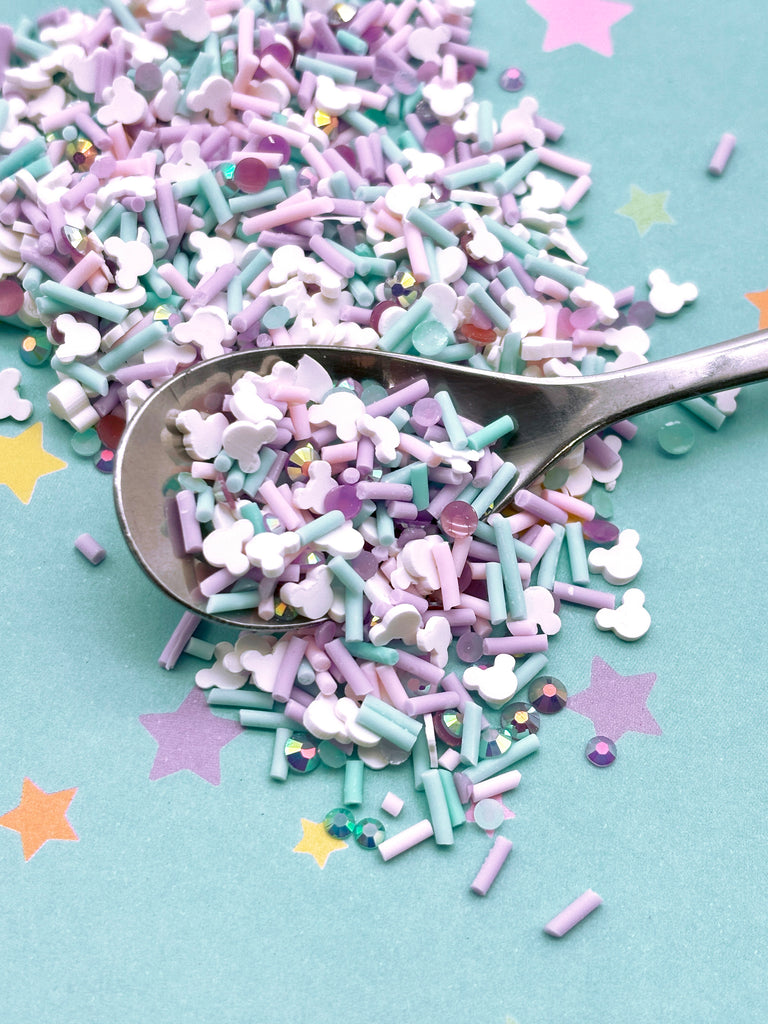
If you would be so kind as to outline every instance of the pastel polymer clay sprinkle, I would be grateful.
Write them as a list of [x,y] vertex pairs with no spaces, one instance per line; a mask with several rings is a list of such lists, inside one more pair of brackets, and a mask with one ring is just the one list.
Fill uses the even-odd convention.
[[602,897],[589,888],[582,895],[578,897],[544,926],[545,933],[556,938],[561,938],[577,924],[603,903]]
[[[110,473],[121,429],[156,387],[186,367],[228,352],[293,344],[377,348],[534,376],[587,374],[644,358],[654,317],[674,315],[696,291],[654,271],[649,302],[635,302],[631,286],[617,295],[589,277],[587,255],[572,232],[573,212],[591,186],[591,165],[559,148],[563,128],[542,116],[519,67],[507,67],[499,83],[511,102],[505,111],[477,99],[472,82],[490,62],[470,41],[471,0],[353,4],[230,0],[209,10],[162,0],[129,8],[111,0],[101,12],[61,11],[27,24],[4,63],[8,121],[0,138],[0,316],[29,332],[18,353],[24,364],[50,368],[49,406],[101,472]],[[490,450],[514,431],[514,411],[489,425],[464,422],[448,394],[430,395],[428,373],[416,389],[387,393],[365,381],[277,379],[244,379],[220,407],[177,417],[174,430],[190,461],[169,499],[169,528],[195,560],[209,614],[251,609],[255,620],[325,619],[288,639],[241,634],[235,643],[207,645],[194,636],[201,618],[185,612],[159,659],[170,670],[185,653],[214,661],[194,676],[212,702],[240,710],[243,725],[272,732],[271,779],[337,769],[345,805],[365,806],[365,773],[410,760],[419,822],[388,838],[374,818],[354,838],[387,860],[426,839],[450,846],[467,804],[515,790],[521,775],[512,765],[539,749],[539,713],[562,708],[566,691],[543,673],[571,603],[595,608],[596,625],[630,641],[646,632],[651,618],[633,589],[617,606],[614,594],[588,586],[584,545],[615,545],[619,535],[605,497],[623,467],[618,447],[635,432],[627,422],[573,452],[519,498],[511,516],[495,513],[494,502],[514,471]],[[500,835],[472,888],[485,895],[512,847]],[[722,173],[733,147],[724,136],[709,172]],[[402,799],[388,792],[381,809],[394,816],[405,808]],[[586,495],[601,495],[600,520]],[[529,684],[529,702],[509,700]]]
[[75,548],[93,565],[98,565],[106,558],[106,551],[89,533],[83,533],[77,537],[74,543]]
[[732,133],[728,132],[724,132],[717,144],[710,159],[708,167],[708,171],[710,175],[718,177],[723,174],[734,150],[736,143],[736,136]]

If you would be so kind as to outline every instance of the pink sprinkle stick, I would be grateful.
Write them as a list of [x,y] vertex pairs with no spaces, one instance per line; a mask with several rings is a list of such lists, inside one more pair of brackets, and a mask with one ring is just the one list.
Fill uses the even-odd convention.
[[595,909],[603,903],[602,897],[589,888],[543,927],[546,934],[559,938],[563,936]]
[[511,841],[502,836],[497,836],[477,875],[471,884],[471,891],[478,895],[485,896],[498,875],[501,868],[512,851],[513,845]]
[[725,169],[735,147],[736,141],[736,137],[732,133],[726,132],[721,137],[713,153],[708,166],[708,170],[709,174],[718,177],[722,175]]
[[380,843],[378,850],[382,857],[386,861],[410,849],[419,843],[431,837],[434,833],[432,824],[427,818],[422,820]]

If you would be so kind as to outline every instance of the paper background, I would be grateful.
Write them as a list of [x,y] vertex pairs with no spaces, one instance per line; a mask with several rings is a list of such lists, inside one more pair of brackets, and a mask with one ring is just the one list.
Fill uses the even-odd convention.
[[[78,842],[50,841],[25,862],[17,833],[0,828],[1,1007],[8,1024],[162,1020],[268,1024],[334,1021],[559,1024],[598,1019],[609,1024],[765,1019],[764,869],[766,850],[765,616],[766,385],[743,392],[737,415],[716,434],[692,419],[697,445],[683,460],[663,457],[654,440],[663,412],[644,416],[615,493],[615,521],[639,530],[645,562],[639,579],[654,621],[649,636],[632,645],[596,630],[587,611],[569,608],[549,666],[573,693],[586,687],[595,654],[624,674],[657,673],[648,704],[663,735],[625,734],[615,766],[598,772],[583,758],[592,723],[568,710],[547,723],[542,752],[523,767],[523,784],[507,801],[517,817],[502,827],[516,849],[487,899],[474,898],[468,888],[488,849],[488,837],[468,824],[448,851],[425,845],[388,864],[353,847],[331,855],[324,869],[292,849],[301,838],[300,817],[316,820],[340,801],[340,779],[329,770],[279,784],[269,781],[270,742],[262,733],[245,732],[222,749],[220,786],[186,770],[150,782],[156,745],[138,716],[176,710],[190,690],[199,662],[185,656],[170,674],[156,661],[181,611],[148,583],[123,544],[112,509],[111,481],[70,450],[70,429],[47,413],[45,395],[52,376],[20,363],[15,332],[2,330],[0,366],[20,366],[23,392],[44,422],[45,447],[69,466],[39,480],[28,506],[0,486],[2,714],[0,718],[0,816],[18,806],[24,776],[48,793],[77,788],[67,813]],[[678,317],[653,327],[651,356],[671,354],[758,328],[758,311],[743,296],[768,288],[765,229],[768,201],[764,178],[766,133],[764,16],[753,2],[642,1],[610,30],[614,52],[610,58],[578,44],[544,53],[545,20],[522,0],[478,0],[474,43],[492,48],[491,68],[476,80],[477,95],[515,105],[494,83],[508,64],[520,65],[544,115],[566,124],[562,150],[592,162],[594,186],[576,235],[589,253],[594,278],[616,289],[633,283],[643,298],[645,277],[656,266],[698,285],[701,297]],[[652,226],[642,238],[631,220],[614,212],[628,201],[631,183],[650,193],[668,191],[672,224]],[[604,896],[605,906],[559,943],[542,934],[542,924],[589,886]],[[367,775],[365,809],[374,815],[387,789],[408,798],[402,825],[423,817],[406,769]],[[705,174],[710,153],[726,129],[738,136],[738,149],[721,180]],[[73,550],[73,540],[87,530],[109,551],[105,563],[93,568]],[[3,420],[0,435],[13,436],[29,425]],[[0,16],[12,23],[18,9],[0,0]],[[29,15],[49,6],[32,0]]]

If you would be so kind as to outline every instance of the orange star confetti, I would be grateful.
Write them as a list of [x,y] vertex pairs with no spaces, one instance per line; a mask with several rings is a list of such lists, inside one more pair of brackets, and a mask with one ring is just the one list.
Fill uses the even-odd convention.
[[325,866],[327,859],[331,853],[347,847],[347,843],[330,835],[326,830],[322,822],[318,823],[302,818],[301,822],[303,831],[303,836],[299,843],[293,848],[294,852],[310,854],[314,858],[321,869]]
[[66,817],[66,812],[77,790],[73,788],[52,793],[47,793],[35,785],[29,778],[24,778],[21,800],[17,807],[0,817],[0,825],[8,829],[16,831],[20,834],[24,858],[27,862],[40,848],[46,842],[53,839],[68,840],[75,840],[79,838],[72,828]]
[[0,484],[6,484],[24,504],[28,504],[31,499],[34,489],[39,478],[67,467],[67,463],[54,456],[43,448],[43,422],[36,422],[15,437],[0,436]]
[[758,329],[762,329],[768,327],[768,289],[758,292],[745,293],[745,298],[759,310],[759,316]]

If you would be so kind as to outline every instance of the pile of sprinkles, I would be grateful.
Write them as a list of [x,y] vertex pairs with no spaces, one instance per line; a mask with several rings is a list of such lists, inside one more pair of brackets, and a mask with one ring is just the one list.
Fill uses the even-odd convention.
[[[502,72],[501,87],[520,99],[498,118],[489,100],[476,100],[472,80],[488,66],[488,54],[470,43],[474,0],[373,0],[360,4],[327,0],[112,0],[95,15],[63,8],[0,33],[0,317],[26,331],[19,354],[28,367],[51,367],[50,410],[73,427],[72,448],[108,474],[123,426],[159,385],[194,364],[230,352],[298,344],[377,349],[527,376],[577,376],[643,363],[655,315],[674,315],[696,292],[654,270],[648,299],[635,301],[633,286],[616,293],[590,278],[586,254],[571,230],[590,183],[590,165],[557,147],[563,128],[541,116],[517,66]],[[236,643],[207,644],[194,636],[201,618],[185,612],[160,661],[171,669],[184,651],[214,662],[195,677],[212,704],[239,708],[242,724],[273,732],[272,779],[325,766],[343,769],[342,805],[320,813],[329,836],[353,840],[386,860],[427,839],[450,846],[470,804],[479,826],[499,828],[497,797],[519,784],[518,762],[538,749],[540,718],[566,706],[567,689],[548,673],[549,641],[561,630],[560,607],[570,602],[594,608],[596,625],[631,641],[651,625],[641,591],[592,588],[596,574],[611,587],[626,587],[641,569],[636,533],[613,525],[610,494],[622,469],[621,446],[636,430],[628,421],[587,440],[517,500],[510,514],[493,513],[494,488],[509,471],[487,448],[510,427],[462,423],[446,395],[420,394],[387,396],[364,382],[323,380],[294,368],[292,380],[245,379],[246,402],[233,393],[212,449],[196,439],[196,423],[177,421],[194,464],[180,480],[175,502],[183,551],[203,553],[218,575],[209,600],[263,601],[263,618],[274,616],[277,573],[247,553],[278,537],[284,555],[308,554],[294,578],[283,578],[276,602],[328,620],[320,625],[274,638],[243,631]],[[356,818],[366,771],[408,761],[425,818],[393,835],[377,817]],[[485,896],[513,846],[499,834],[470,888]],[[659,439],[665,453],[681,454],[693,444],[689,427],[670,419]],[[589,762],[603,768],[617,757],[613,740],[597,735],[585,749]],[[704,398],[686,406],[713,427],[728,413]],[[302,419],[311,408],[356,402],[351,422],[333,415]],[[601,901],[591,890],[568,916],[568,928]],[[77,548],[96,565],[105,553],[86,533]],[[390,792],[381,807],[388,817],[399,815],[404,799]],[[710,170],[721,174],[733,145],[728,138]],[[254,452],[242,439],[269,424]],[[567,553],[569,579],[557,577],[561,548]]]

